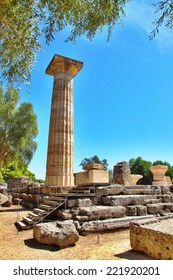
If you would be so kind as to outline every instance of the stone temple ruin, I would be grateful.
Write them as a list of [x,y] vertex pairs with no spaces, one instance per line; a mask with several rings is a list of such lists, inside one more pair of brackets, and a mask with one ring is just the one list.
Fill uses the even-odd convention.
[[[78,239],[77,234],[86,235],[92,233],[111,231],[124,228],[128,228],[134,224],[148,224],[165,219],[173,218],[173,186],[170,178],[165,176],[166,166],[154,166],[150,169],[153,173],[153,185],[137,185],[137,183],[143,176],[136,174],[131,174],[129,166],[126,162],[117,163],[114,167],[113,171],[115,184],[109,184],[108,172],[104,171],[102,165],[96,164],[91,164],[86,167],[86,171],[74,174],[73,168],[74,164],[73,145],[73,79],[83,67],[83,63],[75,60],[64,57],[56,54],[46,70],[47,74],[54,76],[54,83],[52,97],[48,146],[46,174],[46,180],[44,185],[36,182],[32,182],[26,177],[10,180],[8,183],[8,194],[12,196],[12,202],[15,204],[21,204],[30,209],[27,216],[24,217],[15,224],[20,230],[33,228],[34,238],[42,243],[51,244],[57,244],[61,247],[75,243]],[[54,232],[58,229],[65,228],[65,232],[68,230],[70,236],[66,244],[61,238],[57,243],[54,237],[49,235],[50,232]],[[50,220],[54,220],[54,226],[48,227]]]

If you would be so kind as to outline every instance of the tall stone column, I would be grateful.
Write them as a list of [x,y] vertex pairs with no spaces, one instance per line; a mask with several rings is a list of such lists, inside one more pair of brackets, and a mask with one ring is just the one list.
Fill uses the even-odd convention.
[[51,110],[49,130],[48,148],[47,157],[46,175],[46,179],[45,186],[74,186],[74,151],[73,106],[73,79],[81,69],[83,67],[83,63],[75,60],[64,57],[59,55],[55,55],[46,70],[46,74],[54,76],[54,83],[53,88]]

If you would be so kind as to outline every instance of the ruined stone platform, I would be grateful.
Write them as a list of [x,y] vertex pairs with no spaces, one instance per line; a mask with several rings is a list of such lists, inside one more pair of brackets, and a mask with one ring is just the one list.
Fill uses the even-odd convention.
[[173,213],[173,185],[167,186],[141,185],[123,185],[117,184],[109,185],[91,184],[93,185],[65,186],[51,186],[47,187],[43,185],[33,182],[21,182],[15,182],[8,187],[8,192],[13,196],[13,204],[20,200],[22,205],[31,209],[30,216],[28,217],[23,217],[23,220],[29,223],[29,228],[34,224],[42,220],[46,221],[46,219],[63,220],[73,220],[80,234],[87,234],[99,232],[113,231],[122,228],[127,228],[130,226],[130,222],[134,221],[137,222],[143,220],[152,221],[156,217],[170,217]]
[[139,222],[139,221],[136,223],[134,222],[130,224],[130,242],[131,246],[134,251],[140,251],[145,253],[155,258],[155,259],[164,260],[172,260],[173,258],[173,217],[169,218],[159,218],[155,219],[154,224],[153,222],[148,224],[143,223],[143,221]]

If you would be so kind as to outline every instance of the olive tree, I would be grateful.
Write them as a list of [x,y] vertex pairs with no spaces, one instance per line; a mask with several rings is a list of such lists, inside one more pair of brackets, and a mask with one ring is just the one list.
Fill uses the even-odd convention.
[[2,88],[0,88],[0,169],[5,165],[12,161],[17,157],[21,159],[25,164],[29,164],[36,150],[37,146],[35,139],[38,133],[37,120],[35,113],[33,112],[33,108],[32,104],[28,102],[24,102],[19,105],[19,92],[12,88],[8,88],[5,94]]

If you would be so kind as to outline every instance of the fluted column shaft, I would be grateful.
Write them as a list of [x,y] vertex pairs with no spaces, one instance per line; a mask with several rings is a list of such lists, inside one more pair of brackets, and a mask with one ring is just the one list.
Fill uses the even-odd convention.
[[74,124],[73,117],[73,77],[79,72],[83,65],[83,63],[64,57],[57,55],[55,55],[48,67],[46,73],[54,76],[54,82],[52,95],[52,99],[50,121],[49,131],[48,148],[47,156],[46,175],[46,179],[45,186],[74,186],[74,135],[73,128]]
[[51,112],[49,134],[49,140],[47,162],[46,185],[61,186],[74,186],[74,165],[73,161],[74,157],[74,146],[73,123],[73,83],[72,76],[65,73],[55,75],[54,79],[54,83],[52,99]]

